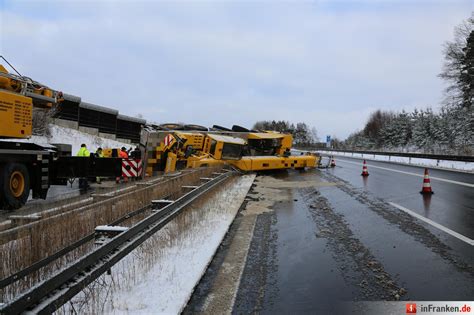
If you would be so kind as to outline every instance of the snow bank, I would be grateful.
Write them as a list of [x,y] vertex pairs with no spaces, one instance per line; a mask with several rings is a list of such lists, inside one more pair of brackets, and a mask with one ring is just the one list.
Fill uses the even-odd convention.
[[73,309],[79,313],[124,314],[179,314],[183,310],[191,296],[194,288],[206,270],[252,184],[255,175],[245,175],[223,185],[214,193],[203,200],[195,203],[127,256],[113,267],[110,275],[103,275],[60,309],[59,313],[68,313]]
[[352,153],[348,152],[328,151],[315,151],[321,154],[331,155],[338,156],[344,156],[364,159],[368,160],[383,161],[404,164],[420,166],[434,168],[439,168],[453,170],[463,171],[474,172],[474,163],[470,162],[452,161],[431,159],[415,158],[382,155],[370,154]]
[[117,226],[101,225],[100,225],[95,228],[96,233],[97,232],[107,231],[114,232],[123,232],[128,230],[128,227]]
[[20,139],[22,140],[14,139],[8,141],[24,142],[35,143],[41,145],[46,145],[59,143],[72,145],[72,155],[75,155],[80,148],[81,144],[86,144],[90,152],[95,152],[98,147],[107,148],[119,148],[124,147],[128,148],[132,146],[129,144],[88,134],[75,129],[68,128],[52,124],[50,124],[50,130],[51,134],[50,137],[42,136],[33,136],[28,139]]

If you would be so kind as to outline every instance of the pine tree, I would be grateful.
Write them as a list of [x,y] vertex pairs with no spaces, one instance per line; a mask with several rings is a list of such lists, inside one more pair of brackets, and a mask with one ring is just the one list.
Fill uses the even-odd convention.
[[425,146],[426,134],[425,127],[424,129],[425,119],[425,115],[423,110],[418,110],[416,108],[412,115],[414,123],[413,124],[412,144],[419,148],[421,148]]
[[449,115],[449,109],[444,106],[443,106],[440,111],[438,117],[437,132],[438,130],[437,139],[438,141],[441,146],[448,147],[451,136],[450,120]]
[[398,116],[399,135],[399,139],[397,145],[398,146],[400,146],[405,147],[409,142],[412,136],[412,124],[411,119],[409,114],[403,110]]

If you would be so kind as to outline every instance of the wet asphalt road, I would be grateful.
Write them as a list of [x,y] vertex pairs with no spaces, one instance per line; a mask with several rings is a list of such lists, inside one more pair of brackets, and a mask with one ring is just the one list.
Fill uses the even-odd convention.
[[[338,158],[337,168],[330,169],[331,174],[349,182],[356,187],[367,191],[379,198],[399,204],[417,213],[470,238],[474,240],[474,174],[470,174],[433,169],[429,170],[432,188],[435,194],[431,196],[424,197],[419,194],[422,186],[422,177],[395,172],[400,171],[419,175],[423,175],[424,168],[371,161],[367,161],[370,174],[368,178],[359,177],[361,170],[361,159]],[[436,178],[460,182],[454,183],[441,181]],[[471,184],[472,188],[461,184],[462,183]]]
[[[474,239],[474,187],[474,175],[437,170],[430,170],[430,176],[440,178],[431,180],[435,194],[427,198],[420,194],[423,178],[415,175],[423,175],[423,168],[368,161],[369,177],[364,179],[360,175],[362,168],[361,159],[338,158],[334,169],[315,170],[302,173],[293,171],[270,175],[285,182],[306,181],[325,181],[337,184],[329,187],[281,188],[292,196],[286,201],[281,201],[272,206],[273,212],[258,214],[244,270],[241,277],[233,308],[235,314],[257,312],[265,314],[300,313],[341,313],[339,306],[341,301],[414,300],[437,301],[474,300],[474,247],[392,206],[389,201],[408,209],[470,239]],[[199,310],[199,302],[213,292],[207,292],[199,287],[187,311]],[[222,246],[219,255],[225,255],[226,247]],[[219,266],[213,266],[213,272]]]

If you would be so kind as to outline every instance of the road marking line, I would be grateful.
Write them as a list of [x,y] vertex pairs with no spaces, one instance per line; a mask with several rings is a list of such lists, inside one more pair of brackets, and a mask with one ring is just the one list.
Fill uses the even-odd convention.
[[[420,174],[403,171],[393,169],[389,168],[372,165],[368,165],[372,168],[376,168],[391,171],[409,175],[421,177],[423,178],[425,174]],[[474,188],[474,184],[467,183],[436,177],[430,176],[430,179],[447,182],[450,183],[469,187]],[[348,163],[357,165],[361,165],[360,163],[352,162],[346,160],[340,159],[337,160],[344,163]]]
[[391,202],[389,202],[389,204],[419,219],[433,226],[438,229],[447,233],[472,246],[474,246],[474,240],[471,239],[454,231],[423,216],[418,214],[415,212],[395,203]]

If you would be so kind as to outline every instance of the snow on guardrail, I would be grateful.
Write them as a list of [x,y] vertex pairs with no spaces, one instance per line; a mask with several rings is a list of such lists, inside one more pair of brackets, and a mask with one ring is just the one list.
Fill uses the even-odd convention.
[[387,155],[372,153],[365,153],[347,152],[323,150],[315,150],[315,152],[325,155],[344,156],[363,159],[370,160],[381,161],[427,167],[461,171],[474,172],[474,163],[472,162],[457,161],[451,160],[433,159],[413,157],[395,156],[391,155]]

